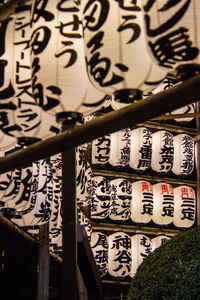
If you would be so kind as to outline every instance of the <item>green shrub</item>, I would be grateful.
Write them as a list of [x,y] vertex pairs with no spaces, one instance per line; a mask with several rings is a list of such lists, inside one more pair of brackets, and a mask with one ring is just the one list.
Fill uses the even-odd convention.
[[181,299],[195,300],[200,299],[200,228],[195,228],[183,232],[173,237],[165,244],[161,247],[157,249],[147,257],[144,259],[131,283],[128,298],[128,300],[152,300],[162,299],[166,300]]

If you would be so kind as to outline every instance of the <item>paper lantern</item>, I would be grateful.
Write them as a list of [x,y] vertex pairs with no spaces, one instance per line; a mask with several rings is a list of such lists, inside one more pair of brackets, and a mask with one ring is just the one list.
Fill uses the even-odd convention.
[[129,275],[131,266],[131,239],[129,235],[125,233],[121,232],[117,232],[108,236],[108,272],[111,276],[116,277],[125,277]]
[[172,172],[177,175],[182,175],[186,176],[192,173],[194,169],[194,159],[195,161],[194,152],[194,139],[190,136],[187,134],[182,133],[184,134],[177,134],[174,138],[174,158],[173,163]]
[[150,222],[152,218],[153,212],[153,193],[152,184],[149,182],[141,180],[142,181],[133,182],[132,185],[132,190],[131,211],[131,218],[133,222],[139,223],[143,223],[145,224]]
[[173,141],[173,135],[169,132],[165,130],[161,130],[154,133],[152,135],[152,150],[151,167],[153,170],[159,173],[167,173],[172,170],[173,162],[173,156],[174,152]]
[[189,228],[193,226],[195,221],[196,215],[196,198],[194,189],[186,185],[184,185],[174,188],[174,197],[175,201],[174,210],[174,219],[173,221],[174,225],[178,228]]
[[151,162],[152,144],[152,140],[151,131],[147,128],[143,127],[139,127],[139,128],[132,130],[131,133],[130,157],[130,161],[129,163],[130,167],[137,171],[144,171],[150,168]]
[[109,162],[110,152],[111,137],[110,135],[106,135],[104,136],[94,140],[92,143],[92,164],[95,165],[100,165],[98,166],[104,165]]
[[88,71],[92,84],[109,95],[114,94],[115,102],[126,103],[132,103],[136,99],[141,99],[141,90],[151,89],[155,86],[165,77],[165,73],[157,65],[153,63],[148,53],[145,42],[142,6],[140,1],[123,3],[125,1],[97,1],[83,0],[81,2],[83,17],[84,39],[85,51]]
[[118,178],[110,181],[111,191],[110,195],[111,199],[110,206],[109,214],[109,218],[114,221],[125,221],[129,219],[130,217],[130,204],[132,196],[132,186],[131,182],[127,180],[122,178]]
[[171,238],[165,235],[159,235],[159,236],[152,238],[151,241],[152,252],[163,245],[164,244]]
[[115,167],[124,167],[129,164],[130,156],[130,129],[128,128],[111,134],[110,154],[109,160],[109,164]]
[[85,62],[83,43],[82,23],[81,23],[78,5],[73,1],[59,1],[51,0],[45,1],[44,5],[41,5],[41,1],[35,0],[33,3],[31,19],[32,31],[30,45],[31,43],[32,73],[32,82],[33,92],[36,103],[49,113],[53,115],[64,111],[69,112],[91,113],[99,108],[105,100],[105,94],[95,89],[90,82],[88,78]]
[[136,234],[131,237],[131,248],[132,262],[130,274],[131,278],[132,276],[133,278],[139,266],[142,262],[144,258],[148,256],[151,252],[152,251],[151,244],[151,239],[145,235],[143,234]]
[[110,184],[109,180],[102,176],[94,176],[92,179],[92,195],[91,214],[91,219],[95,219],[100,220],[104,219],[109,216],[110,200]]
[[92,171],[89,162],[85,159],[84,155],[84,151],[79,147],[77,148],[76,157],[76,192],[77,204],[81,207],[87,206],[91,204],[91,189]]
[[167,225],[172,223],[173,222],[174,212],[174,196],[173,187],[169,184],[165,183],[161,182],[163,183],[158,183],[153,185],[153,212],[152,219],[155,224],[162,225]]
[[200,25],[199,18],[200,15],[199,10],[200,8],[199,1],[195,0],[187,1],[188,0],[180,1],[172,1],[164,2],[161,0],[150,1],[144,0],[142,1],[145,13],[145,24],[148,43],[151,54],[160,66],[167,70],[174,68],[178,68],[180,72],[180,75],[186,75],[188,71],[193,76],[199,69],[199,48],[198,29]]
[[93,253],[96,264],[98,268],[100,277],[102,277],[106,275],[107,273],[108,255],[108,244],[107,235],[101,232],[92,232],[91,237],[90,245]]
[[78,211],[77,224],[84,225],[85,230],[87,235],[88,240],[90,241],[92,232],[92,227],[91,222],[88,217],[85,216],[83,212],[82,212],[80,208],[78,208]]

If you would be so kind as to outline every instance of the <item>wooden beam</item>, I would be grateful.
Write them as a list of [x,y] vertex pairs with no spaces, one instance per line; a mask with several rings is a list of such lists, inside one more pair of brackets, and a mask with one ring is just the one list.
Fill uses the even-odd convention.
[[62,152],[82,144],[93,140],[106,134],[112,133],[128,127],[134,126],[139,123],[144,122],[148,120],[174,110],[185,105],[192,103],[199,97],[200,91],[200,76],[196,76],[187,80],[182,83],[167,90],[139,101],[131,105],[117,111],[111,112],[105,115],[98,117],[90,122],[69,130],[63,132],[55,137],[34,144],[24,149],[18,151],[0,159],[0,173],[3,173],[7,171],[26,166],[32,162],[44,158],[46,158],[57,153]]

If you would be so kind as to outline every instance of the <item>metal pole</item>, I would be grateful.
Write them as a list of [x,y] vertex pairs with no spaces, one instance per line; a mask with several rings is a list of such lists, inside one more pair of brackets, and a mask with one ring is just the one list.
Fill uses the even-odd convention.
[[197,99],[200,93],[200,76],[196,76],[187,80],[182,83],[167,90],[139,101],[138,102],[117,111],[111,112],[103,116],[98,117],[94,120],[88,123],[63,132],[55,137],[34,144],[24,149],[8,155],[0,159],[0,173],[2,173],[17,168],[26,166],[32,162],[44,158],[46,158],[57,153],[62,152],[74,147],[93,140],[104,135],[129,127],[134,126],[139,123],[144,122],[150,119],[171,111],[188,104],[193,103],[195,99]]

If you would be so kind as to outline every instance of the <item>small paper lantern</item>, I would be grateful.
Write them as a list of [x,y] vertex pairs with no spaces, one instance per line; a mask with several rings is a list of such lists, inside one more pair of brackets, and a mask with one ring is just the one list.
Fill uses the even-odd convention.
[[176,227],[179,228],[189,228],[194,225],[195,220],[196,216],[196,198],[194,189],[188,186],[184,185],[174,188],[174,197],[175,201],[174,210],[174,218],[173,222]]
[[148,128],[142,127],[137,128],[131,131],[131,135],[130,156],[130,161],[129,163],[130,167],[137,171],[144,171],[150,168],[151,163],[152,143],[152,139],[151,132]]
[[121,232],[117,232],[108,236],[108,272],[111,276],[116,277],[125,277],[129,275],[131,267],[131,260],[132,262],[131,253],[131,239],[129,235],[125,233]]
[[174,158],[173,163],[172,172],[177,175],[182,175],[186,176],[192,173],[194,169],[194,159],[195,161],[194,152],[194,139],[190,136],[186,134],[177,134],[174,138]]
[[92,171],[89,162],[85,159],[84,155],[84,151],[79,147],[78,146],[76,153],[76,192],[77,204],[81,207],[87,206],[91,204],[91,189]]
[[130,129],[128,128],[111,134],[110,154],[109,161],[110,165],[114,166],[115,167],[124,167],[129,164],[130,156]]
[[94,257],[96,263],[98,268],[100,277],[102,277],[106,275],[107,273],[108,255],[108,244],[107,235],[101,232],[92,232],[91,237],[91,239],[90,243],[91,247]]
[[194,0],[188,1],[173,1],[163,2],[162,0],[150,1],[143,0],[142,2],[145,13],[145,24],[148,43],[151,54],[160,66],[167,70],[178,67],[182,71],[190,71],[193,75],[198,68],[199,61],[200,57],[199,52],[199,41],[197,37],[199,33],[198,30],[200,24],[199,19],[200,14],[199,11],[200,8],[199,1]]
[[104,136],[94,140],[92,143],[92,164],[95,165],[105,165],[109,160],[110,154],[111,136],[109,135],[105,135],[107,136]]
[[155,224],[162,225],[167,225],[173,222],[174,212],[174,195],[173,188],[170,184],[164,183],[158,183],[153,185],[153,199],[154,203],[153,208],[153,214],[152,219]]
[[154,133],[152,135],[152,151],[151,168],[155,171],[159,173],[165,173],[169,172],[172,168],[173,164],[173,157],[174,153],[173,140],[173,135],[169,132],[165,130],[161,130]]
[[70,0],[63,3],[57,0],[49,0],[45,2],[45,6],[41,5],[40,1],[36,0],[33,3],[31,18],[32,31],[30,44],[31,46],[31,54],[32,62],[31,66],[32,72],[32,80],[33,92],[36,103],[46,111],[53,115],[64,111],[71,112],[90,113],[101,107],[105,99],[105,93],[99,91],[93,87],[88,78],[85,62],[83,42],[82,24],[80,18],[79,7],[74,1]]
[[132,262],[130,274],[131,277],[135,277],[134,276],[139,266],[142,262],[144,258],[148,256],[151,252],[152,251],[151,244],[151,239],[145,235],[141,234],[136,234],[131,237],[131,248]]
[[129,219],[130,217],[130,204],[132,196],[132,186],[131,182],[127,180],[122,178],[118,178],[110,181],[111,191],[110,195],[111,199],[110,206],[109,214],[109,218],[112,220],[119,221],[125,221]]
[[[83,16],[84,40],[86,58],[88,71],[92,84],[99,89],[110,95],[115,93],[115,102],[132,103],[134,99],[141,99],[140,90],[150,89],[165,77],[165,73],[157,65],[153,63],[148,53],[145,42],[142,6],[140,2],[124,3],[124,1],[97,1],[83,0],[81,3]],[[124,93],[129,95],[124,98]]]
[[152,218],[153,212],[153,192],[152,185],[150,182],[144,181],[140,180],[142,181],[133,182],[132,185],[132,190],[131,211],[131,218],[133,222],[138,223],[143,223],[145,224],[150,222]]
[[171,238],[165,235],[159,235],[159,236],[152,238],[151,241],[152,252],[163,245],[164,244]]
[[91,219],[96,219],[100,220],[104,219],[109,216],[110,200],[110,184],[109,180],[102,176],[94,176],[92,179],[92,195],[91,214]]

